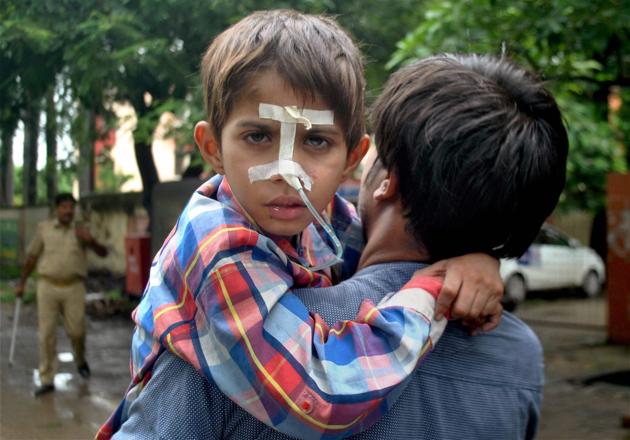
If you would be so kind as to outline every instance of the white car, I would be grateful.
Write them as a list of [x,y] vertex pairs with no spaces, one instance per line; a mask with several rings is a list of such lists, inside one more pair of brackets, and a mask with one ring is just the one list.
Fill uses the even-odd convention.
[[500,273],[505,286],[504,303],[506,309],[513,309],[516,305],[524,300],[528,291],[574,288],[581,288],[586,296],[593,297],[600,293],[606,276],[604,263],[597,253],[592,249],[582,245],[576,240],[545,224],[532,244],[522,257],[515,259],[501,259]]

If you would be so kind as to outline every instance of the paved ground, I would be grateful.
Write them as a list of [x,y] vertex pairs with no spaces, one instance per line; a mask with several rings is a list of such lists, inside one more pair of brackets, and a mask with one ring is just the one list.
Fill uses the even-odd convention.
[[[542,440],[570,439],[581,440],[630,440],[630,429],[624,429],[621,424],[623,414],[630,415],[630,346],[608,345],[605,323],[607,310],[605,301],[601,299],[562,299],[554,301],[543,300],[531,301],[516,311],[536,332],[545,348],[546,382],[542,413],[541,429],[538,438]],[[625,386],[598,381],[585,385],[603,374],[625,371]]]
[[[128,350],[132,326],[128,319],[118,317],[104,320],[90,319],[88,323],[88,352],[93,374],[89,382],[80,379],[72,362],[68,362],[70,347],[60,328],[58,350],[61,354],[60,373],[56,378],[57,392],[38,399],[32,397],[37,359],[36,344],[36,314],[33,305],[23,307],[14,365],[8,367],[8,357],[13,304],[1,304],[0,313],[0,438],[6,440],[65,439],[69,440],[90,438],[115,407],[127,384],[128,372]],[[630,371],[630,347],[606,344],[605,321],[605,301],[601,299],[590,300],[565,298],[553,301],[539,299],[525,303],[516,313],[529,322],[540,338],[546,350],[546,386],[541,428],[538,438],[542,440],[630,440],[630,430],[621,427],[622,414],[630,414],[630,384],[621,385],[599,382],[586,386],[583,381],[604,374],[623,370]]]

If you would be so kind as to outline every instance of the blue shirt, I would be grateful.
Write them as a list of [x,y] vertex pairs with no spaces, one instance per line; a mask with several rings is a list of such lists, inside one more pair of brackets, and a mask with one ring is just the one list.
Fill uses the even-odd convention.
[[[542,348],[536,336],[523,322],[513,315],[505,312],[501,324],[492,332],[471,337],[457,321],[449,323],[440,341],[414,375],[394,406],[378,423],[352,438],[363,439],[398,439],[407,438],[430,439],[529,439],[534,437],[538,425],[543,381],[543,363]],[[254,418],[223,395],[217,387],[203,379],[190,365],[169,353],[163,353],[157,362],[153,377],[131,407],[128,419],[114,438],[153,439],[284,439],[288,438]],[[309,309],[318,313],[329,323],[354,317],[361,300],[368,297],[377,303],[385,294],[398,290],[420,265],[414,263],[390,263],[374,265],[360,271],[352,278],[334,287],[295,291]]]

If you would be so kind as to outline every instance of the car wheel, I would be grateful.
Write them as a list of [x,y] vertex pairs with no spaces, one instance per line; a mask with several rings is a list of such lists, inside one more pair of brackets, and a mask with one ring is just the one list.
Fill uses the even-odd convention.
[[582,285],[582,290],[587,297],[591,298],[596,296],[600,294],[602,286],[598,275],[596,272],[591,270],[585,275]]
[[524,301],[527,291],[527,287],[524,279],[520,274],[516,274],[509,277],[505,283],[504,300],[504,308],[509,311],[513,311],[516,307],[516,305]]

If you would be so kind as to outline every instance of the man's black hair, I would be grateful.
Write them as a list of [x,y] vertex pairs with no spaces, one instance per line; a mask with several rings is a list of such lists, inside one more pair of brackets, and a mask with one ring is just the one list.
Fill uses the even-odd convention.
[[513,257],[522,255],[536,235],[541,225],[554,209],[565,183],[568,138],[555,100],[539,81],[526,71],[503,59],[472,55],[462,56],[440,55],[402,68],[391,76],[373,108],[372,119],[379,160],[385,168],[396,173],[400,182],[400,195],[409,230],[426,248],[433,260],[474,252],[484,252],[500,257]]
[[55,200],[55,206],[57,207],[62,203],[67,201],[71,201],[73,204],[77,204],[75,199],[71,193],[60,193],[56,195]]

